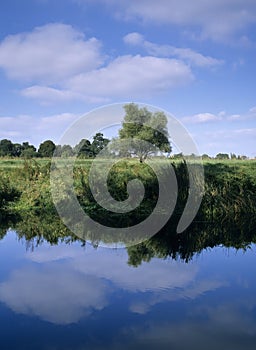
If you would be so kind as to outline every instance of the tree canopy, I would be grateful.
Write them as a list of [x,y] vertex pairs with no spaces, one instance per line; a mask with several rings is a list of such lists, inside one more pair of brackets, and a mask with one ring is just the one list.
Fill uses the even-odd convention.
[[162,112],[150,112],[146,107],[140,108],[137,104],[132,103],[124,105],[125,115],[122,125],[122,127],[119,131],[119,137],[116,141],[116,143],[119,147],[119,154],[126,156],[137,156],[142,163],[151,154],[155,154],[160,151],[165,152],[171,152],[171,147],[167,127],[167,116]]
[[45,141],[39,145],[39,149],[38,150],[39,156],[44,157],[52,157],[53,154],[56,147],[52,140],[47,140]]

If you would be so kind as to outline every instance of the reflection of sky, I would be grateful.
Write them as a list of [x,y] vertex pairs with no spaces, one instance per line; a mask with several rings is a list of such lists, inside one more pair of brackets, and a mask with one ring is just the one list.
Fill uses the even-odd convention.
[[[36,316],[38,320],[46,321],[61,326],[98,320],[98,327],[102,327],[100,319],[108,319],[113,344],[108,348],[120,348],[123,337],[127,339],[123,348],[132,349],[136,342],[141,348],[156,349],[159,342],[163,349],[172,343],[174,349],[183,349],[197,343],[197,349],[204,349],[201,345],[209,339],[209,349],[215,349],[220,339],[225,344],[230,345],[235,334],[239,338],[232,349],[242,349],[241,344],[247,336],[249,350],[251,339],[256,337],[256,308],[255,289],[252,273],[248,267],[255,259],[252,251],[245,254],[231,250],[224,252],[217,248],[207,252],[188,264],[171,260],[152,259],[151,263],[144,263],[136,269],[127,265],[128,256],[125,250],[95,249],[88,245],[84,250],[78,244],[51,246],[45,244],[37,248],[32,252],[25,252],[13,235],[9,235],[1,242],[0,251],[1,260],[9,269],[8,273],[0,273],[0,301],[15,313],[23,315],[32,320]],[[16,250],[19,245],[19,257],[14,265],[11,252]],[[118,308],[119,319],[114,318]],[[6,253],[7,247],[10,252],[9,259]]]

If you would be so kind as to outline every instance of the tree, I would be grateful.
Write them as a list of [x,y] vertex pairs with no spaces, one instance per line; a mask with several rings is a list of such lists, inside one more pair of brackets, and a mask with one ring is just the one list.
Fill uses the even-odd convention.
[[40,144],[38,151],[38,155],[41,157],[52,157],[56,146],[55,145],[51,140],[47,140]]
[[20,156],[26,158],[30,158],[35,157],[37,156],[36,149],[34,146],[29,144],[29,142],[23,142],[21,147],[22,147],[21,153]]
[[69,145],[63,145],[61,149],[61,156],[64,157],[69,157],[73,156],[74,152],[71,146]]
[[4,139],[0,141],[0,156],[13,156],[15,152],[15,147],[13,143],[10,140]]
[[226,160],[229,159],[229,155],[225,153],[219,153],[216,155],[216,159],[222,160]]
[[94,156],[98,156],[96,155],[100,153],[100,151],[101,151],[105,148],[110,141],[109,139],[105,138],[104,137],[102,133],[95,133],[97,134],[93,137],[93,141],[91,145],[91,149],[92,151]]
[[93,154],[90,141],[86,139],[82,139],[74,148],[74,151],[77,152],[78,157],[86,158],[90,158],[93,157]]
[[[122,126],[122,127],[119,131],[119,139],[115,140],[116,145],[119,145],[119,154],[124,154],[132,156],[137,156],[142,163],[151,154],[156,154],[159,150],[161,151],[170,153],[171,149],[167,127],[167,118],[163,112],[158,112],[152,113],[145,108],[139,108],[139,106],[133,103],[124,105],[125,112],[126,112]],[[123,140],[128,140],[120,143]]]

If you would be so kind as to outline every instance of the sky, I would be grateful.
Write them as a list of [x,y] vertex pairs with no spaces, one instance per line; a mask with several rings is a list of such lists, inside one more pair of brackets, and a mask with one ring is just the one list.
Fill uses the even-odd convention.
[[150,104],[168,112],[182,123],[196,143],[200,154],[234,153],[256,158],[256,0],[250,0],[91,0],[9,0],[0,3],[0,139],[7,138],[14,142],[28,141],[38,147],[41,142],[50,139],[57,143],[66,129],[82,116],[94,109],[108,104],[130,102]]

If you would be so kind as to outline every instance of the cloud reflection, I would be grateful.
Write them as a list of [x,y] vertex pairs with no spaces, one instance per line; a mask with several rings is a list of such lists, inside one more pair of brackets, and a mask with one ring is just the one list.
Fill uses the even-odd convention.
[[[132,301],[127,307],[129,311],[134,313],[145,314],[157,303],[188,298],[195,298],[205,292],[216,289],[223,285],[221,281],[203,280],[198,280],[199,266],[195,263],[187,264],[171,260],[152,259],[150,263],[144,263],[138,268],[134,268],[127,265],[128,256],[126,250],[117,250],[101,249],[95,250],[90,246],[84,250],[75,244],[68,246],[64,245],[54,246],[43,245],[33,252],[26,252],[25,257],[25,265],[12,271],[8,279],[0,284],[0,300],[9,306],[14,312],[36,316],[46,321],[58,324],[68,324],[76,322],[98,310],[102,309],[110,304],[110,298],[113,290],[122,290],[133,294]],[[143,294],[143,303],[140,301]]]

